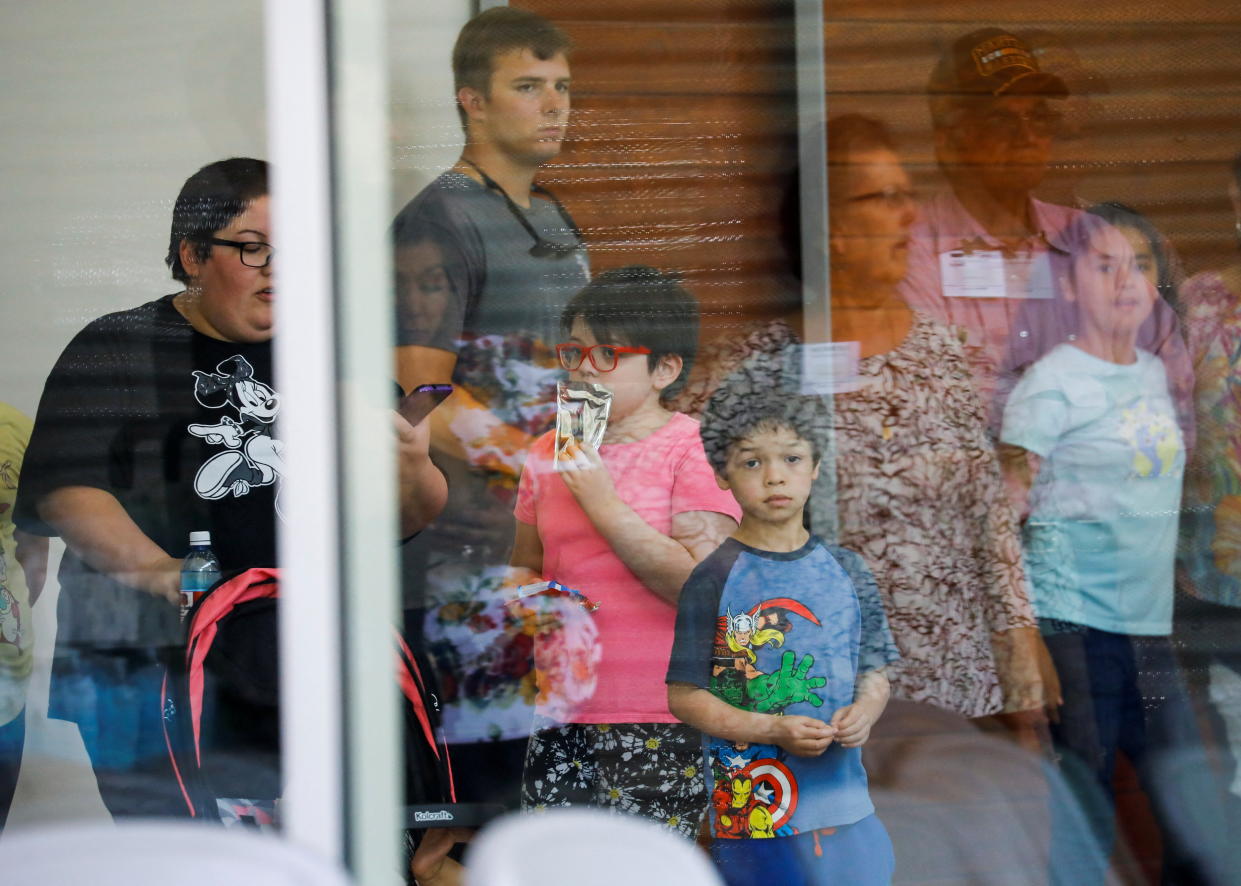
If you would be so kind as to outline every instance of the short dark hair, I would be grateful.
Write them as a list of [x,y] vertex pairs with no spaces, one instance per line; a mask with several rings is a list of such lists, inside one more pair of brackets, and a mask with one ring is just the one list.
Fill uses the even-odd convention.
[[785,390],[786,374],[783,370],[785,353],[753,354],[724,381],[711,397],[700,418],[700,434],[708,460],[718,474],[723,475],[731,451],[740,442],[762,432],[783,429],[789,430],[810,446],[814,463],[822,459],[822,443],[830,426],[830,417],[821,398]]
[[[511,51],[529,50],[538,60],[545,61],[559,54],[569,55],[573,46],[567,34],[556,25],[536,13],[506,6],[490,8],[474,17],[463,26],[454,45],[452,60],[455,94],[466,86],[488,95],[496,56]],[[463,125],[466,121],[466,115],[458,100],[457,109]]]
[[245,211],[251,202],[269,193],[268,180],[269,167],[266,161],[250,158],[231,158],[206,165],[188,179],[178,195],[173,212],[168,252],[165,261],[175,279],[183,283],[189,283],[189,276],[180,259],[181,241],[190,241],[200,259],[205,259],[210,251],[208,239]]
[[661,393],[661,399],[668,400],[681,390],[697,355],[700,313],[698,301],[681,286],[676,277],[648,266],[632,265],[599,274],[568,303],[561,317],[562,327],[567,334],[578,317],[584,322],[598,341],[623,345],[649,348],[648,365],[653,370],[663,356],[678,355],[683,364],[679,377]]

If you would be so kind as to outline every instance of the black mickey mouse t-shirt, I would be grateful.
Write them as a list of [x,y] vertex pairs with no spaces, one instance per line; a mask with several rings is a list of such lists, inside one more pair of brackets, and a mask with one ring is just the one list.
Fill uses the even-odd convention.
[[[39,519],[36,506],[49,492],[68,486],[89,486],[113,494],[142,531],[174,558],[185,555],[190,531],[209,530],[223,571],[275,564],[275,525],[283,467],[283,447],[274,434],[281,401],[273,386],[271,345],[222,342],[194,331],[167,296],[136,308],[104,316],[88,325],[68,344],[45,385],[19,489],[15,515],[18,526],[32,533],[54,535],[56,531]],[[177,642],[180,634],[176,607],[149,594],[124,587],[67,552],[61,567],[58,643],[100,646],[160,645]]]

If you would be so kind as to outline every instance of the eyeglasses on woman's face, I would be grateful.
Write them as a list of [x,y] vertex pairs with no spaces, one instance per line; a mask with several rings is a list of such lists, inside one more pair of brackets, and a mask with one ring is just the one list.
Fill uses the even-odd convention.
[[267,267],[270,263],[275,249],[268,243],[257,241],[239,241],[214,237],[206,238],[204,242],[214,245],[233,247],[238,249],[241,262],[245,266],[258,269]]

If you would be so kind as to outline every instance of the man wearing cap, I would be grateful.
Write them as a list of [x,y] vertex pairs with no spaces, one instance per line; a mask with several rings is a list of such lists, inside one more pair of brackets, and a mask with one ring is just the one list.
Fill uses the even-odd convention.
[[[1047,173],[1054,139],[1061,129],[1063,103],[1070,93],[1062,78],[1041,70],[1033,53],[1022,39],[998,28],[981,28],[956,40],[938,62],[929,79],[928,90],[937,161],[949,187],[926,202],[911,233],[908,273],[902,290],[908,304],[960,329],[978,389],[996,430],[1006,392],[1022,369],[1073,334],[1074,314],[1052,273],[1051,252],[1068,252],[1059,235],[1084,213],[1074,208],[1047,203],[1030,196]],[[1137,345],[1164,359],[1188,444],[1192,442],[1192,372],[1173,310],[1161,299],[1144,325]]]

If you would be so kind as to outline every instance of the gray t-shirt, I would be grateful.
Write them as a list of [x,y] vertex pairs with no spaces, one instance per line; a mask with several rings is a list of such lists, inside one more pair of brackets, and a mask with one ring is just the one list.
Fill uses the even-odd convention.
[[[447,170],[402,208],[393,225],[398,280],[397,303],[398,345],[422,345],[457,352],[459,339],[491,335],[528,337],[547,345],[559,340],[561,314],[567,302],[590,280],[585,246],[566,256],[530,256],[535,240],[510,211],[501,195],[458,172]],[[520,210],[540,237],[555,243],[573,244],[578,237],[552,201],[533,196],[530,208]]]
[[[529,255],[535,241],[506,205],[503,197],[461,173],[449,171],[439,176],[403,208],[393,223],[397,285],[397,344],[427,346],[457,354],[452,383],[468,391],[479,404],[502,422],[534,437],[546,431],[554,418],[556,381],[563,377],[549,348],[561,340],[560,319],[567,302],[590,280],[585,248],[562,257]],[[440,597],[443,588],[487,580],[487,568],[505,563],[512,540],[512,500],[516,477],[485,464],[463,461],[440,454],[436,462],[449,478],[449,500],[436,522],[403,548],[406,605],[417,607]],[[534,195],[524,216],[542,239],[572,245],[577,236],[553,202]]]

